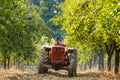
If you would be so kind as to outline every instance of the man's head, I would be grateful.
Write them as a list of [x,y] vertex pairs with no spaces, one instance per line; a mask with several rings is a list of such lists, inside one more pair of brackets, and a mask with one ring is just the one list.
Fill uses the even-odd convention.
[[60,40],[59,37],[56,37],[56,40]]
[[55,41],[58,42],[60,41],[60,38],[58,37],[56,37]]

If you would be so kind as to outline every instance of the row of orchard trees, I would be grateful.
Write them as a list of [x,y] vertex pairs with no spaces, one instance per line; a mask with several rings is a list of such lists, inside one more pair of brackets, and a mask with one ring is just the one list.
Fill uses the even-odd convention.
[[0,0],[0,64],[3,64],[5,69],[6,69],[8,64],[8,70],[10,66],[10,65],[17,64],[19,69],[22,62],[23,64],[23,62],[28,64],[32,62],[35,62],[39,55],[38,56],[39,51],[37,50],[38,44],[38,42],[39,44],[43,34],[49,34],[49,30],[48,29],[45,25],[41,17],[41,8],[35,5],[30,1],[32,0]]
[[[93,53],[95,53],[95,51],[99,51],[101,55],[103,52],[107,53],[107,59],[108,63],[107,65],[108,71],[111,71],[111,59],[113,54],[115,54],[115,70],[114,68],[115,73],[118,73],[119,71],[119,66],[120,42],[120,4],[119,0],[65,0],[65,2],[64,3],[60,5],[62,11],[59,15],[52,19],[53,22],[57,25],[57,24],[62,25],[62,29],[65,30],[66,30],[65,42],[70,46],[72,46],[78,48],[80,51],[80,53],[83,53],[88,56],[92,58]],[[104,56],[102,62],[104,63]],[[104,67],[104,65],[101,66]],[[100,68],[103,69],[105,68]],[[88,54],[85,54],[86,53]],[[90,55],[92,56],[89,56]]]
[[58,24],[56,27],[53,23],[51,23],[50,19],[51,19],[57,14],[59,14],[60,10],[58,6],[56,6],[63,2],[65,1],[63,0],[39,0],[40,2],[40,7],[43,8],[42,11],[42,16],[43,20],[48,27],[52,30],[51,34],[54,39],[57,35],[58,36],[62,39],[62,35],[63,35],[65,31],[61,30],[61,28]]

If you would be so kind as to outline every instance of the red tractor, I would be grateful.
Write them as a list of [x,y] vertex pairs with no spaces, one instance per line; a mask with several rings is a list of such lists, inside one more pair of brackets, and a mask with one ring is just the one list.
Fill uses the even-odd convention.
[[42,49],[41,53],[40,60],[38,68],[38,73],[47,73],[48,71],[48,69],[61,70],[61,69],[69,71],[68,72],[68,76],[71,77],[76,76],[77,62],[77,50],[73,48],[66,48],[64,44],[62,44],[58,39],[55,44],[52,46],[44,46]]

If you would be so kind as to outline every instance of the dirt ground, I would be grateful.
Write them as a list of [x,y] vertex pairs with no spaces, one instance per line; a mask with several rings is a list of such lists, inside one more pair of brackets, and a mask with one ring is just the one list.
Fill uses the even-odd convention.
[[116,75],[115,75],[111,73],[103,72],[105,73],[95,72],[78,72],[76,77],[69,77],[67,76],[67,72],[63,71],[51,71],[47,74],[37,74],[37,72],[29,70],[24,71],[14,70],[6,70],[0,69],[0,80],[120,80],[120,74]]

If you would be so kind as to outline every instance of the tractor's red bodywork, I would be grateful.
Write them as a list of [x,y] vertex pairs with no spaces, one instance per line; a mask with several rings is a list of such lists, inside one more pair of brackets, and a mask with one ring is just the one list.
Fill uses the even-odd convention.
[[51,46],[44,46],[45,49],[49,51],[49,62],[43,65],[43,68],[46,69],[51,69],[58,70],[62,69],[65,70],[69,70],[69,65],[70,57],[69,52],[71,52],[75,49],[73,48],[68,48],[66,49],[65,45],[61,43],[56,43],[58,44],[54,44],[54,45],[50,47]]
[[58,41],[56,41],[56,43],[52,46],[44,46],[41,51],[41,56],[38,68],[38,73],[47,73],[48,71],[48,69],[61,70],[59,69],[68,70],[68,76],[72,77],[75,76],[76,76],[77,62],[77,50],[73,48],[68,48],[64,47],[67,46]]

